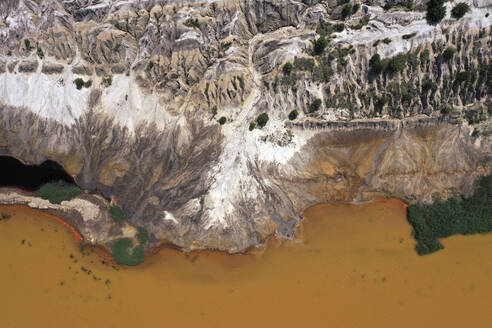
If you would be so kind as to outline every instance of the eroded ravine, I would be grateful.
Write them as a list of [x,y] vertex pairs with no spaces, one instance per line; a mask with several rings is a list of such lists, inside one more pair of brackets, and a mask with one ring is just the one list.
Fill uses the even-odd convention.
[[79,251],[71,232],[41,212],[25,208],[0,208],[0,212],[12,215],[9,219],[0,221],[1,272],[0,286],[4,296],[0,301],[0,327],[50,326],[55,327],[125,327],[161,323],[166,326],[230,327],[273,326],[404,327],[429,326],[438,320],[440,325],[448,327],[483,326],[492,319],[490,312],[492,287],[489,278],[492,267],[489,254],[492,249],[492,235],[457,236],[444,240],[445,250],[422,258],[416,255],[411,230],[405,218],[406,207],[395,199],[355,206],[331,204],[318,205],[308,209],[295,239],[291,241],[270,241],[267,248],[244,255],[229,255],[211,252],[187,253],[166,249],[148,257],[143,264],[133,268],[114,268],[103,255],[91,250]]

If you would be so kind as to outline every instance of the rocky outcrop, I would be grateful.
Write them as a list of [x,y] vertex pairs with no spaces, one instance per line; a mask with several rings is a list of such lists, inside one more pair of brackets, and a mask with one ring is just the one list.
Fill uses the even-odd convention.
[[[83,189],[100,194],[122,208],[129,218],[123,225],[108,220],[107,201],[88,194],[54,207],[22,193],[1,192],[0,202],[26,204],[80,217],[72,222],[90,242],[110,245],[115,238],[126,236],[139,225],[150,231],[150,246],[168,242],[187,250],[210,248],[236,253],[261,243],[271,235],[292,236],[304,208],[323,201],[364,202],[379,197],[397,197],[408,202],[430,202],[435,198],[470,192],[476,177],[491,172],[491,69],[489,4],[471,4],[471,12],[459,21],[449,17],[437,25],[426,24],[422,11],[403,12],[399,8],[383,11],[384,3],[364,2],[361,9],[334,30],[342,6],[335,3],[226,1],[209,3],[149,1],[44,1],[20,0],[0,4],[0,151],[34,165],[48,159],[59,162]],[[377,52],[383,59],[404,53],[404,68],[378,75],[371,71],[369,60]],[[330,40],[322,54],[313,54],[313,42],[322,33]],[[81,201],[97,204],[100,213],[87,222],[88,212],[79,207]],[[249,129],[260,113],[268,113],[269,121],[263,128]],[[457,48],[451,59],[443,59],[444,48]],[[296,108],[300,116],[291,122],[286,116]],[[294,63],[291,73],[282,69],[286,61]],[[220,116],[227,120],[222,126],[217,121]],[[312,106],[315,98],[321,99],[319,106]]]

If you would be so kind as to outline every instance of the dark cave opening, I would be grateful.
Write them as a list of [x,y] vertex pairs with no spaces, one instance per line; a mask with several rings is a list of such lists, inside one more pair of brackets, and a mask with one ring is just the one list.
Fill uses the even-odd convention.
[[47,160],[39,165],[26,165],[15,158],[8,156],[0,156],[0,167],[1,171],[0,176],[0,187],[19,187],[33,192],[43,185],[49,182],[61,180],[71,184],[76,184],[72,176],[67,173],[60,164],[50,160]]

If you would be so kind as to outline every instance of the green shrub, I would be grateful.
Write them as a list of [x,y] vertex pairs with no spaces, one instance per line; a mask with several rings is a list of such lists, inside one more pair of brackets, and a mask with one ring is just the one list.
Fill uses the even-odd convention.
[[261,128],[265,126],[267,123],[269,119],[268,115],[267,113],[263,113],[259,115],[256,120],[257,123]]
[[221,47],[224,52],[225,52],[232,46],[232,42],[223,42],[222,44],[221,42]]
[[310,105],[310,112],[315,112],[319,110],[322,104],[322,103],[321,99],[317,98],[316,97]]
[[119,52],[119,51],[121,47],[121,43],[117,43],[117,45],[116,43],[113,49],[115,52]]
[[314,43],[313,51],[315,55],[321,55],[328,44],[328,42],[324,36],[320,36]]
[[389,60],[388,67],[389,70],[394,73],[398,72],[402,72],[404,70],[406,62],[406,56],[402,54],[400,54],[393,57]]
[[37,54],[40,59],[43,59],[44,58],[44,54],[43,50],[39,47],[37,49]]
[[109,76],[103,77],[102,80],[102,84],[104,87],[108,87],[112,85],[112,81],[113,77],[111,75]]
[[30,40],[28,39],[24,39],[24,44],[27,51],[29,52],[33,49],[30,43]]
[[145,246],[148,242],[149,240],[148,233],[145,227],[141,226],[137,227],[137,232],[136,237],[139,242],[140,246]]
[[382,40],[384,42],[382,43],[389,44],[393,41],[389,38],[387,37]]
[[430,51],[427,49],[426,49],[422,51],[420,55],[420,61],[423,63],[425,63],[429,61],[430,59]]
[[283,66],[283,71],[284,75],[290,75],[291,71],[292,73],[293,67],[292,63],[288,62]]
[[452,59],[457,51],[457,49],[453,47],[447,47],[442,54],[443,58],[444,58],[449,61],[450,60]]
[[143,262],[145,258],[145,253],[142,246],[134,247],[131,239],[127,238],[120,238],[113,243],[112,250],[112,255],[116,263],[119,264],[133,266],[137,265]]
[[355,3],[352,8],[352,14],[354,14],[359,10],[361,6],[360,3]]
[[294,61],[294,67],[299,70],[304,71],[312,71],[315,65],[315,63],[313,59],[311,58],[296,58]]
[[119,206],[113,205],[109,205],[109,212],[111,217],[114,222],[121,222],[125,220],[126,218],[126,216],[124,212]]
[[254,122],[250,122],[249,127],[249,131],[251,131],[255,129],[256,127],[256,123]]
[[347,3],[349,4],[345,4],[342,10],[341,15],[343,19],[345,19],[351,15],[353,14],[353,7],[351,3]]
[[76,88],[79,90],[83,88],[81,87],[83,87],[85,83],[83,79],[81,78],[77,78],[73,81],[76,86]]
[[292,110],[289,114],[288,116],[289,120],[295,120],[298,116],[298,111],[296,110]]
[[345,29],[345,25],[342,23],[337,23],[339,24],[335,24],[334,27],[335,32],[341,32]]
[[455,5],[451,11],[453,17],[458,19],[462,17],[469,11],[469,7],[467,3],[461,2],[462,3],[458,3],[456,6]]
[[372,72],[376,74],[380,74],[384,72],[385,71],[388,64],[388,60],[382,60],[379,54],[374,54],[371,58],[369,62],[369,65]]
[[369,23],[370,19],[370,15],[364,15],[359,21],[357,25],[351,26],[351,28],[357,30],[361,29],[361,28]]
[[41,198],[45,199],[54,204],[59,204],[63,201],[72,199],[76,197],[81,194],[83,190],[76,186],[60,180],[61,181],[51,182],[44,185],[36,191],[35,195]]
[[444,0],[430,0],[427,4],[427,12],[426,16],[428,21],[432,23],[437,23],[439,22],[445,17],[446,13],[446,9],[444,6]]
[[413,233],[418,243],[416,249],[419,255],[425,255],[439,250],[443,248],[438,239],[448,237],[457,234],[468,234],[483,233],[492,231],[492,175],[482,177],[476,182],[474,194],[467,198],[452,198],[446,201],[437,200],[431,205],[409,205],[407,215],[409,223],[413,226]]
[[223,117],[220,117],[218,121],[220,125],[224,125],[225,124],[227,120],[226,117],[222,116]]

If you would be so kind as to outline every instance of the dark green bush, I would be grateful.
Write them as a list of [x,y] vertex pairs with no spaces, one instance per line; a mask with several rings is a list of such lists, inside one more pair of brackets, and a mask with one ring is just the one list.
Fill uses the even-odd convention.
[[319,110],[322,104],[322,103],[321,99],[317,98],[316,97],[310,105],[310,112],[315,112]]
[[254,122],[250,122],[249,127],[249,131],[251,131],[255,129],[256,127],[256,123]]
[[437,23],[441,21],[445,16],[446,14],[446,10],[444,6],[444,0],[430,0],[427,4],[427,12],[426,16],[428,21],[432,23]]
[[139,242],[140,246],[145,246],[149,240],[148,233],[145,227],[141,226],[140,226],[138,227],[137,228],[137,232],[136,237]]
[[298,116],[298,111],[296,110],[292,110],[289,114],[288,116],[289,120],[295,120]]
[[394,73],[403,71],[405,67],[406,61],[406,56],[402,54],[392,57],[389,61],[388,66],[388,68],[389,70]]
[[226,117],[222,116],[223,117],[220,117],[218,121],[220,125],[224,125],[225,124],[227,120]]
[[357,25],[351,26],[352,29],[359,30],[364,26],[368,24],[370,20],[370,15],[364,15],[359,21]]
[[54,204],[59,204],[63,201],[72,199],[76,197],[81,194],[83,190],[76,186],[60,180],[61,181],[51,182],[44,185],[36,191],[35,195],[44,199],[45,199]]
[[343,19],[345,19],[351,15],[353,14],[353,7],[351,3],[347,3],[349,4],[345,4],[342,10],[341,15]]
[[418,243],[416,249],[419,255],[429,254],[443,248],[438,239],[448,237],[457,234],[468,234],[483,233],[492,231],[492,175],[482,177],[476,182],[474,194],[467,198],[452,198],[446,201],[437,200],[431,205],[410,205],[408,208],[408,221],[412,225],[414,235]]
[[324,36],[320,36],[314,43],[313,51],[315,55],[321,55],[328,44],[328,42]]
[[139,264],[143,262],[145,258],[145,253],[142,246],[134,247],[132,240],[128,238],[121,238],[116,240],[112,247],[112,255],[116,263],[124,265],[134,266]]
[[354,14],[359,10],[361,6],[360,3],[354,3],[353,7],[352,8],[352,14]]
[[382,43],[389,44],[393,41],[389,38],[387,37],[382,40],[384,42]]
[[119,206],[113,205],[109,205],[109,212],[113,221],[116,222],[121,222],[125,220],[126,218],[126,216],[124,212]]
[[265,126],[267,123],[269,119],[268,115],[267,113],[263,113],[259,115],[256,120],[257,123],[261,128]]
[[444,58],[449,61],[450,60],[452,59],[457,51],[457,49],[453,47],[447,47],[442,54],[443,58]]
[[292,63],[288,62],[283,66],[283,71],[284,75],[290,75],[290,74],[292,71],[294,67],[293,67]]
[[83,79],[81,78],[77,78],[73,81],[76,86],[76,88],[79,90],[83,88],[81,87],[83,87],[85,83]]
[[113,77],[111,75],[109,76],[103,77],[102,80],[102,84],[104,87],[108,87],[112,85],[112,81]]
[[469,7],[467,3],[461,2],[462,3],[458,3],[456,6],[455,5],[451,11],[453,17],[458,19],[462,17],[469,11]]

